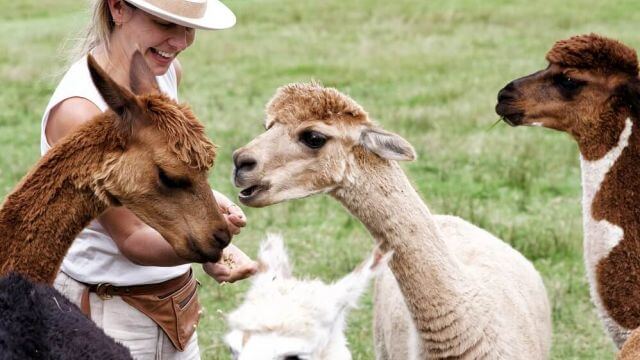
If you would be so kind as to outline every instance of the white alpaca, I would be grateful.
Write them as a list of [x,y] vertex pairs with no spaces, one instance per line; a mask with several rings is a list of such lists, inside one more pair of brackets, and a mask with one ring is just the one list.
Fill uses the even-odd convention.
[[269,235],[262,244],[259,255],[260,271],[253,279],[251,287],[247,293],[244,302],[228,316],[230,331],[225,338],[235,359],[244,360],[292,360],[296,359],[311,360],[350,360],[351,356],[344,333],[345,318],[349,310],[355,307],[360,296],[365,291],[370,280],[377,271],[388,262],[390,253],[382,257],[377,254],[373,255],[351,273],[335,283],[327,285],[318,280],[300,280],[292,277],[290,264],[281,236]]
[[364,224],[383,250],[394,250],[394,255],[389,264],[390,270],[383,273],[376,285],[375,310],[375,330],[376,354],[379,359],[544,359],[548,357],[551,332],[550,308],[542,279],[530,262],[507,244],[485,231],[457,217],[432,215],[395,160],[414,160],[415,153],[411,145],[399,136],[376,127],[357,103],[336,90],[313,84],[295,84],[281,88],[267,106],[266,131],[234,154],[235,184],[243,189],[240,194],[241,202],[251,206],[262,206],[319,193],[328,193],[339,201]]

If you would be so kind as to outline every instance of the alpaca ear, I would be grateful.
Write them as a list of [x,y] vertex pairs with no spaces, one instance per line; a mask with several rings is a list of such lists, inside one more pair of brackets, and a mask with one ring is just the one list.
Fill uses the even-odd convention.
[[100,67],[92,56],[88,54],[88,65],[91,77],[96,87],[109,107],[118,115],[122,117],[127,110],[133,105],[137,105],[137,101],[135,95],[125,88],[119,85]]
[[91,77],[96,87],[109,107],[118,117],[117,127],[123,140],[130,139],[136,119],[140,118],[141,110],[141,106],[137,98],[132,92],[116,83],[97,63],[93,57],[89,54],[88,59],[88,65]]
[[358,301],[360,297],[366,289],[371,279],[383,269],[388,263],[393,255],[393,252],[387,252],[385,255],[376,248],[370,257],[362,263],[353,271],[332,285],[332,292],[336,297],[336,306],[339,312],[344,309],[357,307]]
[[134,94],[139,95],[155,93],[159,93],[160,91],[157,83],[157,79],[149,67],[140,51],[136,50],[133,55],[130,70],[130,80],[131,88]]
[[365,128],[360,135],[360,144],[370,151],[387,160],[408,161],[416,160],[416,155],[415,151],[410,143],[400,136],[396,134],[378,129],[370,128]]
[[261,244],[258,256],[259,272],[261,274],[269,275],[272,281],[275,277],[287,279],[292,277],[291,266],[285,249],[283,240],[281,235],[275,234],[268,234],[266,239]]
[[621,101],[617,104],[623,104],[627,106],[631,107],[632,111],[637,114],[640,109],[640,78],[636,77],[619,85],[614,92],[616,98]]

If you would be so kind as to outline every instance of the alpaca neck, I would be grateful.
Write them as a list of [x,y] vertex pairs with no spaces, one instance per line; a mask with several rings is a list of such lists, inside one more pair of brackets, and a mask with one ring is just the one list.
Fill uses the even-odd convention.
[[585,262],[590,283],[595,283],[595,270],[597,263],[611,251],[611,249],[619,243],[623,236],[622,228],[604,219],[595,220],[592,210],[594,200],[607,174],[615,164],[620,157],[624,149],[628,147],[629,141],[633,128],[633,124],[630,119],[626,119],[624,129],[619,137],[618,144],[608,151],[605,156],[597,160],[589,161],[582,154],[580,157],[583,195],[582,199],[583,217]]
[[640,305],[633,296],[627,295],[640,292],[640,254],[637,249],[640,242],[640,218],[637,211],[637,205],[640,201],[640,194],[637,190],[640,186],[640,133],[633,119],[627,118],[624,122],[624,127],[617,137],[617,143],[609,149],[605,155],[596,160],[586,160],[589,158],[581,153],[581,161],[583,192],[583,214],[585,263],[590,284],[591,296],[598,309],[607,329],[618,346],[624,342],[630,330],[640,326]]
[[[452,254],[427,206],[422,201],[397,163],[380,161],[375,167],[356,176],[356,181],[350,185],[335,191],[333,195],[362,222],[384,250],[394,250],[394,255],[389,265],[397,280],[422,341],[422,350],[437,356],[454,347],[463,353],[479,341],[488,322],[489,311],[479,311],[483,304],[478,288],[465,275],[459,262]],[[455,335],[465,333],[465,340]],[[450,346],[444,343],[456,343]]]
[[[12,193],[8,195],[0,209],[0,275],[15,271],[23,274],[34,281],[52,283],[67,251],[78,233],[105,209],[107,205],[96,196],[91,186],[92,176],[100,166],[104,147],[102,142],[97,140],[96,134],[109,132],[99,128],[104,122],[95,121],[89,126],[85,126],[72,137],[68,137],[59,145],[50,150],[23,179]],[[91,134],[92,141],[86,141],[82,138]]]

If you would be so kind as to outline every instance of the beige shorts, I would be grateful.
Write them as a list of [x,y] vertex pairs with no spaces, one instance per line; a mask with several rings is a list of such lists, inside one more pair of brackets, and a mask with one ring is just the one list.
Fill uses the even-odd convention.
[[[191,338],[184,351],[182,352],[176,350],[169,339],[157,324],[145,315],[125,302],[118,295],[104,301],[94,293],[90,293],[90,299],[91,319],[111,337],[128,348],[134,359],[143,360],[187,360],[200,359],[196,332]],[[80,306],[80,299],[85,286],[60,271],[54,282],[54,287],[78,306]]]

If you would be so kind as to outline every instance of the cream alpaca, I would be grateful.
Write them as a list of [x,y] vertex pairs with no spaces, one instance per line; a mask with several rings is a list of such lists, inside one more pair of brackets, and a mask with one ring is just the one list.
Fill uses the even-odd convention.
[[375,254],[354,271],[335,283],[327,285],[318,280],[300,280],[292,277],[290,265],[281,236],[269,235],[262,243],[259,255],[260,271],[253,279],[251,287],[247,293],[244,302],[228,316],[230,331],[225,338],[236,360],[271,360],[290,359],[313,360],[347,360],[351,359],[344,333],[345,318],[349,309],[354,308],[373,275],[389,261],[390,255],[382,257]]
[[234,154],[236,186],[244,188],[239,198],[249,206],[262,206],[319,193],[329,193],[364,223],[383,250],[394,250],[394,256],[389,265],[391,271],[383,273],[376,285],[375,312],[376,352],[378,359],[516,359],[526,354],[527,359],[544,359],[548,357],[551,331],[550,310],[542,279],[530,263],[522,255],[494,236],[456,217],[432,215],[412,186],[396,160],[412,160],[415,156],[413,147],[398,135],[386,132],[374,125],[360,106],[351,99],[335,90],[314,84],[295,84],[281,88],[267,106],[266,131]]

